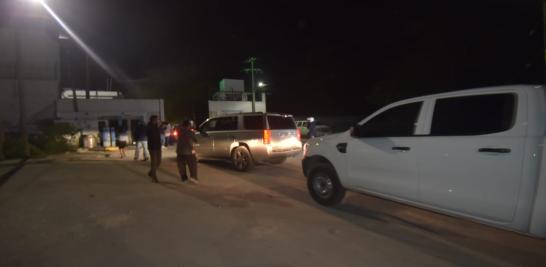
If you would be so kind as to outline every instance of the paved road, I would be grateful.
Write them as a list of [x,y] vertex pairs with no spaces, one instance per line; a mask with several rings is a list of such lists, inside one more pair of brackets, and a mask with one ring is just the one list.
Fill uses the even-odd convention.
[[166,153],[168,157],[164,162],[159,177],[161,184],[152,184],[145,175],[147,166],[142,162],[106,158],[100,154],[72,154],[29,163],[0,188],[0,266],[546,266],[546,242],[513,233],[367,196],[349,194],[343,204],[335,208],[324,208],[314,204],[308,195],[297,158],[278,166],[259,166],[251,173],[234,172],[227,164],[220,162],[208,162],[199,164],[201,184],[197,186],[179,183],[172,153]]

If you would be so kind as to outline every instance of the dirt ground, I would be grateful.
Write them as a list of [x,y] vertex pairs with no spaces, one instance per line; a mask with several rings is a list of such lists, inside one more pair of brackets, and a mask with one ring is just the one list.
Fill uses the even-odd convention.
[[546,266],[546,241],[419,209],[378,198],[350,193],[341,205],[334,208],[324,208],[314,203],[308,195],[299,160],[294,158],[281,165],[262,165],[247,173],[236,172],[225,162],[203,162],[199,164],[200,185],[180,184],[172,151],[167,150],[159,175],[160,184],[151,183],[147,176],[147,162],[119,159],[115,152],[108,158],[101,152],[70,154],[29,162],[0,188],[0,266],[474,266]]

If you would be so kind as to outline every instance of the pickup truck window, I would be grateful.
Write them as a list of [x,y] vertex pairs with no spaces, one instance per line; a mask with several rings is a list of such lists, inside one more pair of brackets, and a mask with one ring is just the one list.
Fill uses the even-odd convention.
[[377,115],[370,120],[359,127],[358,135],[361,137],[393,137],[414,136],[416,123],[423,102],[414,102],[416,103],[405,104],[391,108]]
[[513,127],[515,115],[515,107],[516,95],[511,94],[494,94],[446,98],[437,100],[435,105],[431,131],[431,135],[436,136],[458,136],[479,135],[495,133],[505,131]]

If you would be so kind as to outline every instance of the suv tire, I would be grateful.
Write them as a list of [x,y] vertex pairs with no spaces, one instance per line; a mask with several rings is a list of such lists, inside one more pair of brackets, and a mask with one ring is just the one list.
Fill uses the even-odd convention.
[[307,180],[307,185],[311,196],[315,201],[321,205],[328,206],[332,206],[337,204],[341,202],[345,195],[346,191],[341,184],[334,170],[330,165],[326,164],[319,164],[313,167]]
[[233,165],[237,170],[242,171],[247,171],[253,168],[255,164],[249,151],[246,147],[242,146],[239,146],[233,150],[232,155],[231,153],[231,158]]

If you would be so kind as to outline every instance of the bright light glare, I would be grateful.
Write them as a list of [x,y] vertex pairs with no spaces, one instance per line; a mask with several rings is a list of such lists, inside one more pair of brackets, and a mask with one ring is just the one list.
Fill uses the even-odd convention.
[[[118,80],[125,80],[119,78],[113,70],[107,65],[105,61],[100,58],[95,52],[76,35],[57,15],[43,0],[27,0],[32,2],[40,3],[46,10],[60,25],[68,34],[89,56],[102,68],[112,77]],[[65,36],[59,36],[60,39],[69,39]]]
[[259,82],[258,85],[258,87],[264,87],[267,85],[263,82]]

